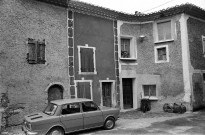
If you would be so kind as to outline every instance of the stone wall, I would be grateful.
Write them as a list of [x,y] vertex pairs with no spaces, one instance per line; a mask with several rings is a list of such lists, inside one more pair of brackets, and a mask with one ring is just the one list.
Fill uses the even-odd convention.
[[[23,115],[37,111],[41,111],[45,106],[47,102],[47,93],[46,89],[49,84],[55,82],[59,82],[63,85],[64,89],[64,95],[65,97],[69,95],[68,88],[68,59],[67,36],[67,14],[65,8],[59,7],[52,5],[31,0],[0,0],[0,34],[1,32],[0,41],[0,69],[1,73],[0,75],[1,79],[0,86],[1,92],[8,92],[9,98],[11,103],[26,103],[24,112],[20,115],[20,121]],[[46,43],[46,52],[45,50],[46,64],[28,64],[27,59],[26,61],[28,51],[27,49],[28,45],[27,44],[28,38],[38,39],[41,40],[45,39]]]

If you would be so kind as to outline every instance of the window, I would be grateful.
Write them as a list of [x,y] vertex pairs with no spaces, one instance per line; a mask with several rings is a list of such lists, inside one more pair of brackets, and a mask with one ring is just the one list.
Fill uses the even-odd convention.
[[91,101],[87,102],[82,103],[82,107],[84,112],[94,111],[98,110],[98,106]]
[[146,96],[149,97],[156,97],[157,96],[156,93],[156,85],[143,85],[144,95],[145,98]]
[[120,41],[121,47],[120,45],[121,51],[120,57],[121,59],[132,60],[136,60],[136,53],[135,49],[136,50],[134,37],[125,36],[121,36]]
[[158,63],[169,62],[169,56],[168,45],[165,45],[161,46],[156,46],[155,49],[155,63]]
[[94,74],[98,73],[96,71],[95,54],[95,49],[94,47],[82,46],[78,46],[79,54],[79,74]]
[[130,39],[127,39],[121,38],[121,57],[124,58],[129,58],[130,56]]
[[42,41],[29,38],[28,39],[28,47],[27,60],[29,64],[45,64],[46,60],[45,62],[45,40]]
[[205,55],[205,36],[202,36],[202,42],[203,52],[204,57]]
[[166,20],[164,21],[159,21],[155,23],[154,24],[154,29],[155,35],[154,33],[155,37],[155,42],[162,42],[174,40],[173,39],[174,35],[173,37],[174,31],[174,26],[172,20]]
[[57,105],[50,103],[51,104],[47,104],[49,105],[45,108],[44,113],[50,115],[54,115],[57,109]]
[[92,96],[91,83],[90,81],[86,81],[88,82],[84,81],[78,82],[76,80],[76,97],[79,98],[83,98],[92,99]]
[[203,73],[203,80],[205,83],[205,73]]
[[64,115],[78,113],[80,112],[80,107],[79,103],[70,103],[72,104],[67,104],[62,107],[62,115]]

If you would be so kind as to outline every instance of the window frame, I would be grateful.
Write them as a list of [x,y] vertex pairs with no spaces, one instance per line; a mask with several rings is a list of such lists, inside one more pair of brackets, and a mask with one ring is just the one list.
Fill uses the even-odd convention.
[[[142,92],[143,94],[143,98],[149,98],[151,100],[158,100],[158,93],[157,88],[157,84],[143,84],[142,87],[143,92]],[[146,96],[145,97],[144,86],[153,86],[151,85],[155,85],[155,87],[156,95],[154,96]],[[149,90],[150,92],[150,89]]]
[[28,38],[27,45],[27,60],[29,64],[45,64],[46,62],[46,44],[45,39],[43,40],[42,41],[30,38]]
[[[155,63],[165,63],[169,62],[169,50],[168,45],[159,45],[161,46],[156,46],[154,47],[155,59]],[[158,60],[158,49],[160,49],[161,48],[165,48],[166,50],[166,60]]]
[[[153,25],[154,31],[153,29],[154,33],[154,43],[168,42],[173,41],[174,41],[175,38],[174,35],[175,28],[174,21],[173,19],[163,19],[165,20],[160,20],[153,23]],[[161,23],[165,22],[169,22],[170,20],[171,24],[171,38],[170,39],[160,40],[159,41],[158,28],[158,24]]]
[[[68,115],[77,114],[82,112],[80,103],[79,102],[75,102],[73,103],[63,104],[61,108],[61,114],[59,115],[65,116],[63,115]],[[80,111],[75,113],[63,114],[62,115],[63,107],[68,105],[72,105],[73,104],[78,104],[79,106]]]
[[[135,37],[127,35],[120,35],[119,42],[119,48],[120,52],[119,50],[119,56],[121,60],[137,60],[137,52],[136,49],[137,51],[136,45],[137,47],[136,38]],[[126,58],[122,57],[121,52],[122,51],[121,46],[121,39],[129,39],[130,41],[130,47],[129,47],[130,49],[129,54],[130,52],[130,57]]]
[[75,86],[75,98],[79,98],[76,96],[78,95],[77,91],[78,93],[77,88],[77,83],[82,82],[86,82],[90,83],[90,95],[91,93],[90,97],[91,95],[91,100],[93,100],[93,96],[92,83],[94,81],[90,80],[74,80]]
[[205,56],[205,36],[203,34],[202,37],[202,43],[203,53],[204,58]]
[[[97,74],[96,67],[96,47],[89,47],[87,43],[85,46],[78,45],[77,48],[78,46],[78,57],[79,69],[78,73],[84,75]],[[94,64],[93,62],[94,66],[93,69],[94,67],[94,72],[82,72],[81,69],[81,52],[80,54],[81,48],[86,48],[93,49],[93,60]]]

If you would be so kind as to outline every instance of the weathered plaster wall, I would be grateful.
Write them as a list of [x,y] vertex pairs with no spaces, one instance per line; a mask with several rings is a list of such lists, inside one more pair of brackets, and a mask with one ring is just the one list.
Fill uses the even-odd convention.
[[[192,100],[193,110],[195,110],[205,107],[205,87],[203,79],[203,75],[205,68],[205,58],[203,53],[202,36],[202,35],[205,36],[205,20],[198,20],[194,18],[190,17],[187,21],[188,36],[189,40],[190,60],[192,68],[192,81],[193,89]],[[196,73],[197,72],[199,73]]]
[[[2,93],[8,91],[9,97],[11,103],[25,103],[25,109],[21,116],[29,113],[42,110],[45,106],[47,102],[47,93],[45,90],[50,83],[55,82],[60,82],[63,84],[65,91],[64,96],[68,96],[68,69],[67,34],[66,35],[67,29],[66,28],[67,26],[66,9],[48,4],[43,3],[31,0],[0,0],[0,34],[1,32],[0,41],[0,78],[1,76],[0,87]],[[33,64],[35,65],[28,64],[26,59],[27,53],[27,42],[26,44],[28,38],[41,39],[39,40],[45,39],[46,43],[46,64]]]
[[[159,75],[161,79],[161,92],[159,89],[159,100],[163,98],[163,101],[172,102],[181,102],[184,92],[183,79],[182,60],[181,39],[180,26],[179,19],[180,18],[176,17],[171,18],[174,19],[176,28],[175,29],[175,40],[170,42],[159,43],[155,44],[154,42],[153,33],[153,22],[141,24],[133,24],[125,23],[122,25],[120,30],[122,35],[130,35],[136,37],[137,47],[137,65],[122,65],[122,70],[132,70],[136,71],[136,74],[148,74]],[[169,62],[167,63],[155,63],[154,47],[156,46],[160,46],[161,45],[168,45],[169,53]],[[141,35],[145,35],[144,41],[140,42],[138,37]]]
[[[83,76],[85,80],[93,80],[92,86],[93,92],[93,100],[98,104],[100,104],[101,95],[100,90],[100,85],[99,80],[105,80],[108,78],[111,80],[115,80],[115,74],[114,43],[114,36],[113,25],[113,21],[93,16],[91,16],[83,14],[75,13],[74,16],[74,27],[75,25],[74,32],[74,53],[75,59],[74,57],[75,79],[77,80],[81,80]],[[96,47],[96,66],[97,74],[95,75],[79,75],[78,71],[79,67],[78,49],[77,48],[78,45],[85,46],[85,44],[89,44],[87,45],[91,47]]]
[[204,35],[205,37],[205,20],[203,21],[198,20],[193,18],[189,18],[187,21],[188,35],[189,41],[190,55],[190,59],[192,67],[196,70],[196,69],[205,70],[205,58],[203,52],[202,39],[202,35]]

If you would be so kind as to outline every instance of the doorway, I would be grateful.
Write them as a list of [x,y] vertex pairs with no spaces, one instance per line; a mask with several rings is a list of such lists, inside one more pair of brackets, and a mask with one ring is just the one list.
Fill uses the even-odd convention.
[[131,78],[122,78],[123,95],[123,103],[124,109],[129,109],[133,108],[133,79]]
[[50,101],[54,100],[63,99],[63,90],[61,86],[57,85],[55,85],[51,86],[48,90],[48,101],[50,104]]
[[112,105],[112,82],[102,82],[102,101],[103,99],[102,103],[103,101],[103,106],[111,107]]

